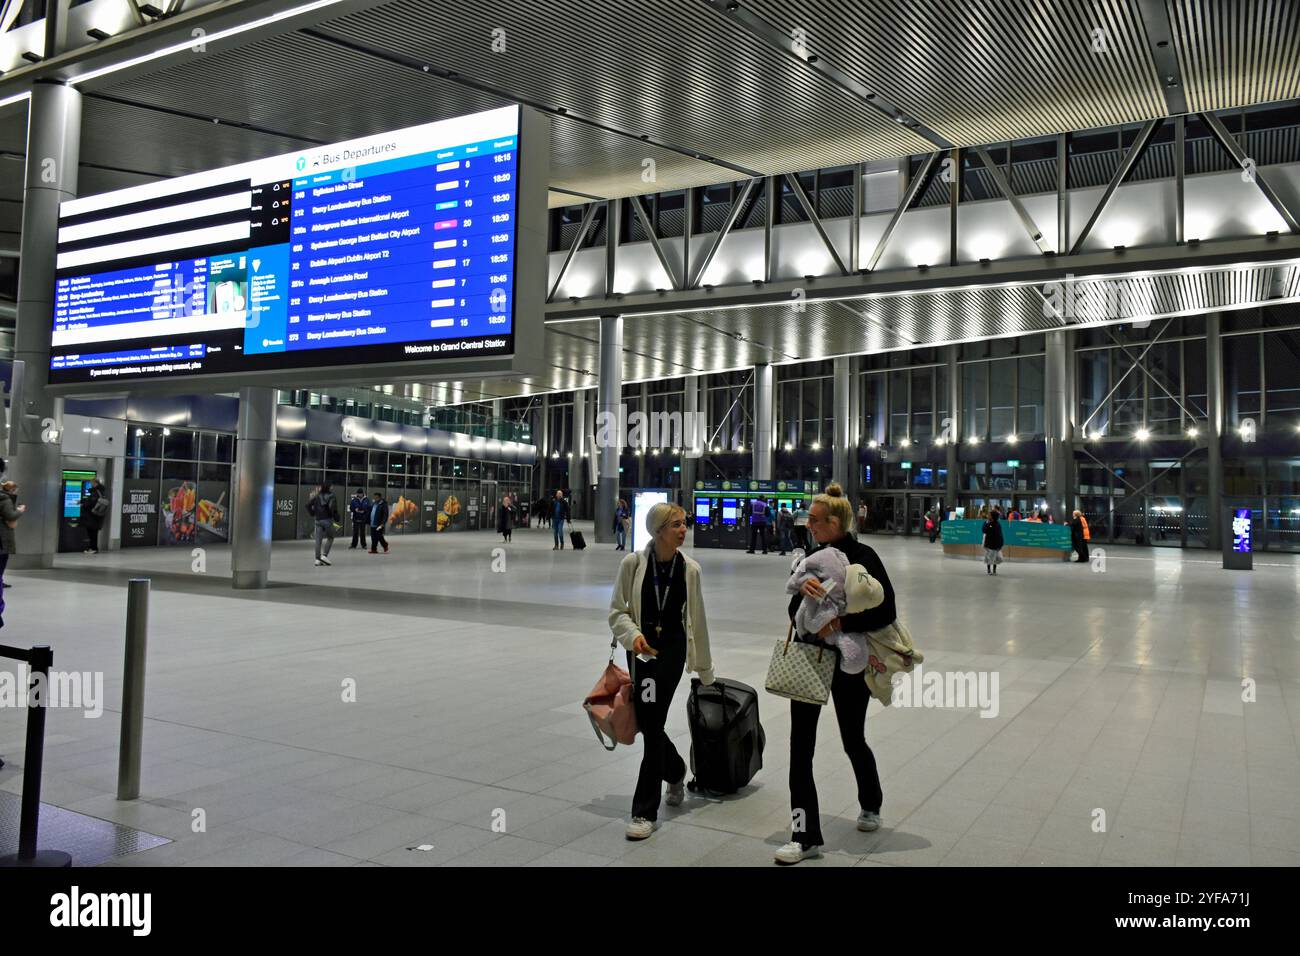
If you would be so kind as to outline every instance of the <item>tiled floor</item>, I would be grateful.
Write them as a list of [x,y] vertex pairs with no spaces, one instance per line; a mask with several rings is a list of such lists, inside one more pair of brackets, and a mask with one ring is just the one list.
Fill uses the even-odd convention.
[[[764,769],[745,793],[719,801],[689,796],[648,842],[631,844],[622,836],[641,746],[603,752],[578,704],[604,664],[608,639],[605,610],[618,558],[609,546],[553,553],[548,530],[519,530],[501,558],[492,534],[397,537],[387,556],[337,549],[333,568],[312,567],[310,543],[276,543],[270,590],[232,592],[227,550],[209,549],[203,573],[187,548],[62,557],[55,572],[10,574],[4,643],[51,643],[57,669],[105,673],[105,713],[96,719],[62,708],[49,713],[43,798],[49,803],[163,835],[174,841],[107,865],[771,865],[772,851],[788,837],[788,704],[763,692],[759,703],[768,740]],[[1300,627],[1296,626],[1300,561],[1286,555],[1260,555],[1254,572],[1226,572],[1205,552],[1109,548],[1105,573],[1078,566],[1008,563],[991,579],[976,562],[946,558],[924,541],[869,536],[890,570],[902,612],[932,670],[998,674],[1000,712],[871,706],[866,733],[880,763],[885,799],[881,832],[858,833],[852,775],[830,718],[819,725],[817,772],[828,853],[807,865],[1300,865]],[[772,643],[784,633],[784,560],[735,552],[695,551],[702,564],[718,674],[761,687]],[[153,578],[142,799],[124,804],[114,799],[126,578],[143,573]],[[20,791],[23,712],[0,707],[0,790]],[[689,745],[680,691],[668,729],[684,755]]]

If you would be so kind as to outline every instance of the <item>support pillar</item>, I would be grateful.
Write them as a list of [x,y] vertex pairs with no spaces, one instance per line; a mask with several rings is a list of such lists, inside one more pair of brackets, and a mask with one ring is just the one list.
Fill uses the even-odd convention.
[[596,453],[599,457],[598,482],[595,515],[595,542],[600,543],[613,543],[615,539],[613,524],[620,484],[619,465],[624,438],[621,425],[622,383],[622,354],[623,318],[618,315],[600,316],[600,354],[598,400],[598,416],[596,420]]
[[276,424],[276,390],[268,387],[240,388],[236,446],[235,490],[232,520],[232,581],[234,589],[259,589],[267,587],[271,556]]
[[1068,517],[1074,506],[1073,485],[1073,436],[1072,413],[1069,396],[1074,392],[1070,382],[1074,365],[1070,347],[1070,333],[1064,329],[1046,332],[1044,382],[1045,386],[1046,476],[1048,505],[1058,521]]
[[568,472],[568,480],[571,495],[570,506],[571,514],[574,519],[585,518],[585,508],[589,493],[587,489],[587,461],[586,456],[588,451],[586,405],[586,390],[574,389],[571,429],[572,458]]
[[58,541],[63,401],[47,394],[54,301],[58,204],[77,195],[82,96],[74,88],[51,82],[34,83],[29,102],[29,124],[23,198],[14,360],[26,363],[23,394],[14,396],[12,427],[18,429],[18,441],[10,466],[10,477],[19,484],[19,501],[28,507],[16,526],[17,553],[10,557],[10,569],[47,569],[53,567]]
[[774,371],[771,365],[765,363],[754,366],[754,412],[755,434],[752,451],[752,478],[756,480],[770,480],[773,476],[774,408]]
[[553,492],[549,492],[546,476],[552,450],[549,429],[550,424],[549,393],[541,396],[539,427],[536,432],[536,444],[538,455],[534,470],[534,483],[533,502],[553,496]]
[[852,450],[851,397],[851,358],[842,356],[833,359],[833,443],[831,477],[842,485],[856,512],[857,505],[854,491],[853,472],[857,470],[852,467],[850,460]]
[[1213,552],[1222,549],[1223,473],[1222,438],[1224,427],[1224,386],[1221,317],[1220,313],[1209,313],[1206,318],[1206,348],[1207,416],[1206,429],[1208,481],[1208,495],[1207,512],[1209,547]]
[[683,392],[683,417],[684,421],[680,479],[681,502],[689,514],[693,516],[693,494],[698,471],[698,463],[702,448],[706,438],[702,431],[699,414],[700,404],[700,375],[694,374],[685,376]]
[[948,405],[950,420],[947,424],[945,449],[947,474],[945,486],[945,508],[950,511],[957,507],[961,482],[959,450],[962,438],[960,425],[962,418],[960,406],[961,392],[960,367],[958,363],[959,346],[951,345],[945,348],[947,371]]

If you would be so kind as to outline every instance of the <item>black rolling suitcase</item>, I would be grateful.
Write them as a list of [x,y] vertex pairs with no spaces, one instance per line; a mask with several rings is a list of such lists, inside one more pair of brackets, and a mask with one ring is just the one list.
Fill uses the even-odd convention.
[[754,688],[737,681],[716,680],[711,686],[703,686],[697,678],[692,678],[687,710],[691,742],[690,762],[693,778],[688,785],[692,792],[703,791],[718,794],[733,793],[746,786],[762,766],[765,734],[759,720],[758,697]]
[[570,532],[571,546],[576,550],[583,550],[586,546],[585,539],[583,533],[575,530]]

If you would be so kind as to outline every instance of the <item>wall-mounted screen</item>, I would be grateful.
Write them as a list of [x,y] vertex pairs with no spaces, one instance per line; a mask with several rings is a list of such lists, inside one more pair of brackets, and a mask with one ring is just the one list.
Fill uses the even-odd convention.
[[695,519],[697,524],[708,524],[710,520],[710,499],[706,498],[695,498]]
[[538,217],[521,199],[521,149],[547,149],[546,143],[523,143],[521,107],[512,106],[66,202],[60,206],[50,382],[122,385],[139,381],[301,369],[341,369],[331,380],[350,380],[361,366],[436,366],[439,360],[508,356],[516,352],[520,217]]

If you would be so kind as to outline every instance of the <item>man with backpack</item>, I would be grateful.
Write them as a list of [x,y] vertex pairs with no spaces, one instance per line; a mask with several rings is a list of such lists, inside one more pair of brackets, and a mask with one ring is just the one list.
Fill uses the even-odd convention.
[[340,519],[336,497],[332,492],[330,484],[322,483],[316,492],[308,502],[307,508],[309,515],[315,519],[314,537],[315,543],[315,566],[330,566],[328,555],[334,539],[336,526],[339,526]]
[[85,554],[97,554],[99,537],[104,521],[111,508],[111,501],[101,480],[95,479],[80,502],[80,523],[87,536],[87,545],[83,552]]

